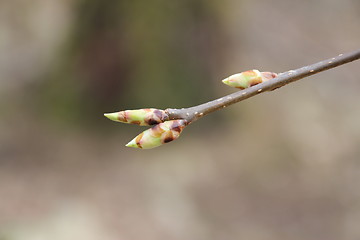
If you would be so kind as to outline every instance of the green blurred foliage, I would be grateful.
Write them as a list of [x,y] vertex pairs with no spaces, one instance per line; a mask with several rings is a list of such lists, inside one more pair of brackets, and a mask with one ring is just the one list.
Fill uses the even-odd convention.
[[102,113],[110,111],[148,107],[166,108],[171,107],[186,107],[206,101],[214,97],[214,91],[212,84],[211,68],[216,64],[220,68],[222,53],[225,47],[219,15],[219,4],[209,4],[216,1],[174,1],[157,0],[147,4],[142,1],[118,1],[82,0],[77,3],[76,18],[67,42],[59,51],[59,60],[53,64],[44,76],[39,88],[38,101],[45,115],[61,121],[72,122],[81,120],[82,124],[90,123],[102,117]]

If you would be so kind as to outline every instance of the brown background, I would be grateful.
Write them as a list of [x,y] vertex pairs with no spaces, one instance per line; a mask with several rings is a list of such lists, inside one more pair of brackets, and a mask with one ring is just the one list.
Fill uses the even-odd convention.
[[173,143],[148,151],[124,148],[125,144],[144,128],[110,122],[101,115],[105,112],[146,107],[185,107],[201,103],[235,91],[222,84],[220,80],[234,73],[254,68],[266,71],[283,72],[359,48],[360,30],[360,3],[356,0],[285,1],[244,0],[240,1],[192,0],[107,1],[95,0],[1,0],[0,8],[0,240],[141,240],[196,240],[249,239],[259,240],[298,239],[356,240],[360,238],[360,191],[358,185],[360,178],[360,62],[356,62],[313,76],[270,93],[265,93],[208,116],[185,129],[180,139]]

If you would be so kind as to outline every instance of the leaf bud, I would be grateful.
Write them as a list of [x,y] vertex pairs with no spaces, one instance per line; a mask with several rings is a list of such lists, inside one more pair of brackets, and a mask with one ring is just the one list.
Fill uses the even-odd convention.
[[149,129],[148,129],[141,133],[128,143],[126,146],[129,147],[144,149],[149,149],[157,147],[177,139],[180,135],[180,134],[187,124],[186,120],[170,120],[172,121],[167,121],[156,125]]
[[148,109],[128,110],[105,114],[103,115],[113,121],[139,125],[142,126],[156,125],[155,124],[161,123],[169,119],[169,117],[167,113],[163,110],[156,109],[152,108],[146,108]]
[[277,74],[272,72],[261,72],[255,69],[235,74],[221,81],[225,84],[235,88],[244,89],[258,84],[269,80],[277,77]]

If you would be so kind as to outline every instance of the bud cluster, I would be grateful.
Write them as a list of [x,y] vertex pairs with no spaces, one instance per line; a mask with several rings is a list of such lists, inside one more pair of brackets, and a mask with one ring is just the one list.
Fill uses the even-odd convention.
[[[177,139],[183,130],[189,123],[185,119],[169,120],[170,118],[166,111],[152,108],[148,108],[146,109],[128,110],[105,114],[104,115],[111,120],[119,122],[134,124],[142,126],[148,126],[153,125],[152,127],[144,131],[137,136],[125,146],[129,147],[144,149],[149,149],[157,147]],[[223,83],[235,88],[244,89],[277,77],[277,73],[267,72],[261,72],[257,70],[250,70],[241,73],[235,74],[223,80]]]
[[143,126],[155,125],[141,133],[132,140],[125,146],[134,148],[147,149],[154,148],[177,139],[184,128],[187,124],[187,121],[182,119],[180,120],[169,120],[168,114],[163,110],[148,108],[149,109],[127,110],[113,113],[105,114],[104,115],[111,120],[126,123],[135,124]]

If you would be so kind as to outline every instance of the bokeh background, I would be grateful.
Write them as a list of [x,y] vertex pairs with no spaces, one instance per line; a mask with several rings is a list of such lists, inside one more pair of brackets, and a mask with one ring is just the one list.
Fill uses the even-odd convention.
[[111,122],[103,117],[104,112],[147,107],[166,108],[180,108],[199,104],[236,91],[222,84],[220,80],[234,73],[254,68],[266,71],[282,72],[316,62],[360,47],[360,2],[356,0],[267,1],[263,0],[134,0],[130,1],[74,0],[0,0],[0,240],[7,240],[162,240],[201,240],[250,239],[254,240],[303,239],[351,240],[360,239],[360,70],[360,62],[351,63],[302,80],[270,93],[265,93],[208,116],[186,128],[179,141],[148,151],[125,148],[125,144],[144,129],[140,127]]

